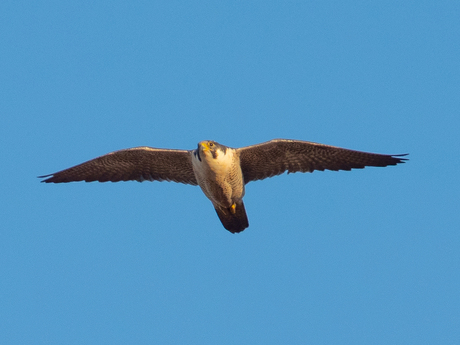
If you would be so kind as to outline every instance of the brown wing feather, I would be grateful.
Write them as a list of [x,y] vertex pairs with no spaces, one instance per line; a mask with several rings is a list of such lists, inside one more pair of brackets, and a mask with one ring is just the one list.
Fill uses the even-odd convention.
[[382,167],[403,163],[406,159],[400,157],[406,155],[386,155],[350,150],[311,142],[292,140],[276,139],[261,144],[239,148],[240,160],[245,183],[270,177],[284,173],[286,170],[288,173],[301,172],[312,172],[315,170],[325,171],[323,170],[344,170],[359,169],[368,166]]
[[39,176],[39,178],[47,178],[41,182],[54,183],[81,181],[89,182],[94,181],[105,182],[110,181],[112,182],[134,180],[141,181],[147,180],[155,181],[172,181],[187,184],[197,185],[191,161],[191,151],[179,150],[159,149],[147,147],[138,147],[113,152],[50,175]]

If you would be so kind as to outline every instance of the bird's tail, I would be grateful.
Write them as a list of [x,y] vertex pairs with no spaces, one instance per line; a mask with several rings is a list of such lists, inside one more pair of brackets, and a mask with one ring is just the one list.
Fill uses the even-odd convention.
[[246,229],[249,225],[243,201],[239,201],[229,208],[225,208],[215,207],[216,212],[225,229],[233,233],[238,233]]

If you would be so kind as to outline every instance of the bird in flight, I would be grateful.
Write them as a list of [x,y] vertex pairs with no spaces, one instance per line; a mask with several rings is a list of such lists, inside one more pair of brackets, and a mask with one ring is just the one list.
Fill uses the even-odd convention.
[[78,181],[86,181],[113,182],[133,180],[140,181],[171,181],[193,185],[199,185],[205,195],[212,203],[223,226],[232,233],[239,233],[249,226],[243,200],[246,184],[252,181],[260,180],[284,173],[307,172],[330,170],[336,171],[341,170],[361,169],[367,166],[382,167],[404,163],[406,154],[394,155],[377,154],[358,151],[305,141],[281,139],[276,139],[264,143],[238,148],[227,147],[211,140],[200,141],[196,150],[161,149],[148,147],[137,147],[115,151],[75,166],[49,175],[39,176],[45,183],[64,183]]

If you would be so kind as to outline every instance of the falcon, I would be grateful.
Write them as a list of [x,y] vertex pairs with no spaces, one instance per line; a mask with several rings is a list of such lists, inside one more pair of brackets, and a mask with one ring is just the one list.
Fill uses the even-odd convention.
[[115,151],[75,166],[49,175],[39,176],[45,183],[64,183],[78,181],[90,182],[94,181],[105,182],[109,181],[113,182],[133,180],[140,181],[170,181],[193,185],[199,185],[206,197],[211,201],[220,220],[225,228],[232,233],[239,233],[249,226],[243,200],[246,184],[252,181],[260,180],[285,173],[308,172],[330,170],[337,171],[342,170],[361,169],[367,166],[382,167],[404,163],[406,154],[392,155],[370,153],[346,149],[312,142],[282,139],[277,139],[266,142],[240,148],[231,148],[210,140],[201,141],[195,150],[162,149],[149,147],[137,147]]

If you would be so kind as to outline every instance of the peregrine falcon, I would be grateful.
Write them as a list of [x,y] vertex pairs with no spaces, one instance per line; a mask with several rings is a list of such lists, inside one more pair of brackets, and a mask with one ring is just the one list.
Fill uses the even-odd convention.
[[249,182],[263,179],[284,173],[307,172],[330,170],[343,170],[360,169],[367,166],[382,167],[404,163],[406,154],[390,155],[363,152],[305,141],[281,139],[277,139],[266,142],[240,148],[231,148],[211,140],[201,141],[195,150],[180,150],[139,147],[115,151],[53,174],[40,176],[47,183],[61,183],[77,181],[87,181],[112,182],[134,180],[141,182],[145,180],[154,181],[169,181],[200,186],[203,192],[212,203],[223,226],[232,233],[238,233],[246,229],[249,225],[243,201],[245,186]]

